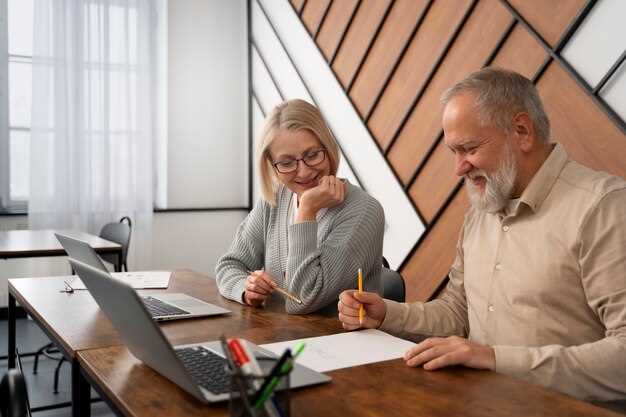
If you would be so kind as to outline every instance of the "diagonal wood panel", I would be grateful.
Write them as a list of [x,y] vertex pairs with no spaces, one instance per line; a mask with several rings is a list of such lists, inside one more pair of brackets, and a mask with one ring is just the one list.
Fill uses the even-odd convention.
[[291,3],[296,11],[299,13],[301,12],[305,4],[306,0],[291,0]]
[[330,6],[331,0],[307,0],[301,12],[301,18],[309,33],[314,37],[316,36],[328,9]]
[[420,164],[430,146],[437,138],[441,129],[441,106],[439,100],[441,94],[447,88],[464,77],[467,73],[480,68],[487,57],[497,44],[499,39],[506,30],[512,19],[509,13],[495,0],[484,0],[479,2],[455,43],[422,98],[412,112],[410,117],[400,133],[395,143],[391,148],[388,155],[389,160],[403,183],[407,184],[416,166]]
[[361,116],[368,114],[377,95],[384,86],[386,78],[391,72],[394,65],[415,27],[420,16],[427,4],[426,0],[396,0],[386,21],[350,91],[350,96]]
[[464,215],[469,206],[464,188],[452,201],[448,208],[438,221],[424,238],[419,247],[420,249],[413,254],[400,272],[407,282],[407,300],[416,301],[425,301],[431,298],[440,284],[446,277],[455,256],[455,250],[459,232],[463,223]]
[[386,149],[394,133],[399,126],[405,114],[411,110],[410,106],[417,92],[421,89],[438,57],[443,53],[447,42],[452,36],[456,27],[463,17],[471,2],[467,0],[457,2],[457,7],[450,7],[446,2],[436,1],[427,14],[423,23],[381,97],[368,122],[368,126],[383,149]]
[[554,47],[561,36],[561,35],[568,25],[585,4],[586,0],[559,0],[555,1],[535,0],[509,0],[510,4],[515,7],[544,38],[549,43]]
[[352,16],[354,14],[359,3],[358,0],[343,0],[339,1],[334,1],[331,5],[327,15],[320,29],[316,40],[319,47],[327,61],[331,61],[337,50],[345,30],[346,30]]
[[353,21],[346,34],[343,44],[341,45],[333,63],[332,67],[336,75],[344,89],[348,89],[352,83],[364,58],[373,42],[391,7],[392,0],[362,0],[362,4],[358,9]]

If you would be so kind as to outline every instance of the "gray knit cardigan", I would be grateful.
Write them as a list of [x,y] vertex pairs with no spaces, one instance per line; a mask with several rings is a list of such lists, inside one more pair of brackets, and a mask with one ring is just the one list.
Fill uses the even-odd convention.
[[253,209],[237,229],[234,240],[228,252],[219,259],[216,266],[217,284],[221,295],[241,303],[248,271],[264,269],[281,287],[296,295],[303,301],[302,306],[273,293],[267,303],[284,303],[285,311],[292,314],[303,314],[316,311],[328,315],[336,315],[338,296],[343,290],[357,287],[357,269],[362,268],[365,290],[381,293],[380,279],[384,226],[384,212],[378,201],[359,188],[348,183],[344,202],[340,205],[330,208],[315,222],[306,222],[289,225],[288,212],[293,193],[282,185],[277,192],[277,206],[273,207],[263,200],[259,200]]

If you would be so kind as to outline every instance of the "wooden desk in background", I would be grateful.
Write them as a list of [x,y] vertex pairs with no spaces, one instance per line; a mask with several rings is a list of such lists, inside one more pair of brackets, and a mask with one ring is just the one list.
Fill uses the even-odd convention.
[[111,253],[118,253],[118,264],[116,268],[122,263],[122,246],[118,244],[87,233],[71,230],[12,230],[8,231],[0,231],[0,259],[7,259],[37,257],[68,256],[58,241],[54,233],[60,233],[87,242],[98,254]]
[[[609,417],[617,414],[551,391],[491,372],[457,368],[431,372],[406,367],[401,359],[329,372],[334,381],[326,385],[295,390],[292,396],[292,416],[362,416],[387,415],[392,416],[423,415],[436,416],[463,415],[516,416],[520,415],[549,416],[560,415]],[[10,294],[20,301],[44,330],[72,360],[72,376],[76,375],[77,388],[73,387],[74,415],[89,416],[88,385],[93,386],[118,415],[138,417],[161,415],[172,416],[227,416],[227,404],[204,405],[138,360],[121,344],[117,333],[86,291],[77,291],[73,294],[60,293],[63,277],[9,280]],[[232,310],[232,315],[165,322],[161,326],[168,340],[175,345],[215,340],[222,334],[243,337],[258,344],[342,332],[341,326],[336,318],[316,315],[296,316],[265,309],[252,309],[220,297],[213,278],[189,271],[176,271],[167,290],[153,290],[144,292],[183,292]]]

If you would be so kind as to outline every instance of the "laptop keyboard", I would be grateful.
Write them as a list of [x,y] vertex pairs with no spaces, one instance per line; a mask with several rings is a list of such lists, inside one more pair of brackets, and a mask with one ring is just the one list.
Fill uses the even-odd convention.
[[226,359],[201,346],[187,348],[177,349],[176,353],[196,383],[216,395],[221,394],[228,393],[230,385],[230,377],[226,370]]
[[150,296],[146,296],[141,298],[146,308],[153,318],[158,317],[167,316],[171,316],[186,315],[190,314],[189,312],[162,301]]

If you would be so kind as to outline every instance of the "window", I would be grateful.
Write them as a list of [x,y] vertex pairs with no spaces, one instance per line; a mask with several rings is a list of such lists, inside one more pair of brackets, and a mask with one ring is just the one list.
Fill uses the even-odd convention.
[[32,69],[33,29],[33,0],[8,0],[0,3],[0,24],[0,54],[2,55],[0,71],[0,125],[0,162],[2,166],[0,174],[0,209],[25,209],[28,201],[29,193],[29,172]]

